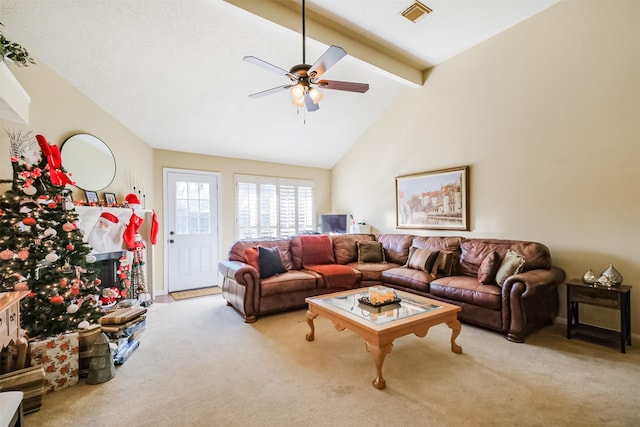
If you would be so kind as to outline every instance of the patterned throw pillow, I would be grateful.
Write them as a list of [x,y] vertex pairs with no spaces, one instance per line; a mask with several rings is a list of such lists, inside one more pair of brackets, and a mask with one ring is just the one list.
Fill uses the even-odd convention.
[[500,259],[498,254],[494,250],[484,258],[478,270],[477,276],[480,283],[485,284],[496,283],[496,274],[498,269],[500,265]]
[[277,274],[286,273],[287,271],[282,262],[279,249],[277,247],[269,248],[258,246],[258,259],[260,278],[263,279],[270,277]]
[[505,280],[509,277],[520,272],[524,264],[525,260],[524,256],[516,252],[509,249],[506,254],[496,274],[496,281],[499,286],[503,285]]
[[370,263],[385,262],[384,251],[383,247],[381,242],[359,241],[356,243],[358,251],[358,263]]
[[435,262],[439,255],[439,251],[432,251],[432,250],[414,247],[412,246],[410,249],[407,264],[404,266],[411,268],[421,270],[426,272],[431,273]]

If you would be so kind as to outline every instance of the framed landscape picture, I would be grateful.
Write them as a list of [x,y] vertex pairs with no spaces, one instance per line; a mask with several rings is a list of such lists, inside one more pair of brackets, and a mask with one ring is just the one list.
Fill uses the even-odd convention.
[[468,204],[468,166],[453,168],[396,177],[396,228],[436,229],[453,230],[469,230]]

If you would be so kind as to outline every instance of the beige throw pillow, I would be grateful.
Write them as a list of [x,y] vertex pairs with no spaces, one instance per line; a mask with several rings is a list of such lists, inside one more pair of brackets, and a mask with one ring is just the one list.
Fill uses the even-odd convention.
[[509,277],[520,272],[524,264],[525,260],[524,256],[516,252],[509,249],[506,254],[496,274],[496,281],[499,286],[502,286],[505,280]]

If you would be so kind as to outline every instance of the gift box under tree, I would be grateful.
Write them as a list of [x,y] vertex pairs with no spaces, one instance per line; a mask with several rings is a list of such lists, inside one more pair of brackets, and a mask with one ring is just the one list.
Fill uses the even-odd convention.
[[34,366],[42,366],[45,372],[45,394],[54,391],[70,386],[74,385],[78,382],[79,366],[79,342],[78,333],[73,332],[37,341],[30,342],[31,354],[31,364]]

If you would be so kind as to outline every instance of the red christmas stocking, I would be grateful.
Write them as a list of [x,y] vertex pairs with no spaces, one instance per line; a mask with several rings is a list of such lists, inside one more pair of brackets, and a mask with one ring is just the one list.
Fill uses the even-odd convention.
[[159,225],[156,213],[154,209],[152,217],[152,221],[150,233],[150,241],[152,245],[155,245],[157,241],[157,236],[159,229]]
[[126,245],[127,249],[132,250],[135,248],[135,236],[140,228],[143,222],[143,218],[137,216],[134,211],[131,216],[128,225],[127,225],[123,234],[123,239]]

